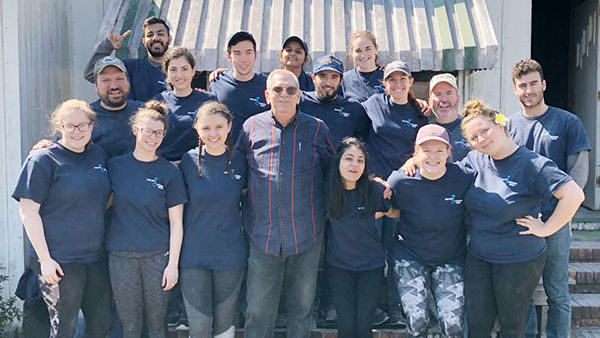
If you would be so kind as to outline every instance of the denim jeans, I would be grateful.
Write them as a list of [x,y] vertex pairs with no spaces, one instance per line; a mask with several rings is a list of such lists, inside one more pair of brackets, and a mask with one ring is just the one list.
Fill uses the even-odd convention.
[[388,268],[386,279],[388,307],[391,315],[394,311],[399,312],[401,307],[401,299],[396,285],[393,281],[392,274],[392,270],[394,266],[394,259],[391,257],[395,239],[394,237],[397,231],[398,219],[390,218],[384,216],[376,220],[375,224],[379,232],[386,256],[386,260]]
[[245,333],[245,338],[264,337],[271,337],[273,333],[282,285],[286,284],[287,324],[287,337],[310,337],[312,324],[311,309],[315,294],[317,275],[320,253],[324,235],[322,231],[317,237],[316,241],[310,249],[298,255],[285,257],[268,255],[251,242],[248,265],[247,288],[247,303]]
[[[547,257],[545,266],[542,275],[545,292],[547,296],[548,310],[548,317],[546,329],[547,338],[569,337],[569,325],[571,318],[571,310],[568,281],[568,268],[571,236],[569,226],[565,225],[558,231],[554,234],[546,238],[547,248]],[[527,318],[526,329],[526,337],[534,337],[537,335],[538,322],[533,301],[532,300]]]

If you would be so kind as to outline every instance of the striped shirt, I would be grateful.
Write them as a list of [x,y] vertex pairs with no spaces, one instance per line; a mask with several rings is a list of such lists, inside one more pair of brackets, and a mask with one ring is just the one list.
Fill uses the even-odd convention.
[[246,157],[248,164],[248,194],[244,214],[244,226],[253,243],[264,250],[266,254],[286,257],[300,254],[312,247],[319,233],[324,229],[325,215],[324,182],[328,165],[333,153],[333,147],[330,140],[327,126],[320,120],[299,111],[285,128],[274,117],[270,110],[250,117],[244,124],[238,139],[237,147]]

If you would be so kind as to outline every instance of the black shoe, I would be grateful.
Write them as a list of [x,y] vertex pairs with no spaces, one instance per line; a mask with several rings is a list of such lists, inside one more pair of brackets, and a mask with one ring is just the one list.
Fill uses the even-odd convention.
[[379,308],[377,308],[375,312],[375,315],[373,325],[376,326],[380,325],[384,323],[390,318],[388,314],[384,311]]

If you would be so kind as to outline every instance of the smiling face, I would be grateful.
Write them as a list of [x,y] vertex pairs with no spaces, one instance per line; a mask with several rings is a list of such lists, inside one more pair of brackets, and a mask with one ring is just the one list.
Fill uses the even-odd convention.
[[93,126],[93,122],[86,113],[78,109],[73,109],[66,113],[65,113],[58,128],[61,134],[61,138],[59,142],[68,149],[75,152],[84,152],[86,145],[90,142]]
[[352,189],[356,186],[356,182],[360,179],[364,172],[365,168],[365,155],[362,150],[361,150],[355,146],[350,146],[342,155],[340,159],[339,166],[340,177],[346,189]]
[[390,96],[393,102],[397,104],[406,104],[408,100],[409,91],[412,85],[414,80],[412,77],[401,71],[395,71],[382,81],[386,89],[386,94]]
[[464,126],[464,133],[472,148],[478,151],[496,158],[498,154],[500,154],[506,142],[507,136],[503,128],[492,121],[488,118],[480,116],[481,117],[476,117],[468,121]]
[[306,58],[306,54],[301,44],[296,41],[289,41],[286,45],[280,52],[280,60],[284,68],[288,70],[301,68],[305,62]]
[[244,40],[230,47],[230,51],[226,55],[228,61],[232,63],[234,77],[239,78],[245,78],[253,76],[253,70],[254,64],[256,60],[256,53],[254,49],[254,46],[250,40]]
[[183,91],[191,89],[191,85],[193,77],[195,73],[195,67],[192,67],[189,62],[185,56],[180,56],[169,61],[167,72],[168,81],[173,85],[174,89],[179,91]]
[[438,122],[445,124],[455,121],[458,117],[458,106],[460,98],[455,88],[447,82],[440,82],[431,90],[429,98],[429,103],[432,108]]
[[114,66],[109,66],[104,69],[96,76],[95,83],[98,95],[101,101],[102,106],[108,109],[115,108],[121,108],[126,103],[130,87],[126,73]]
[[[145,152],[154,154],[162,142],[165,129],[163,122],[146,117],[138,120],[132,127],[132,131],[136,138],[136,151],[141,150]],[[161,135],[157,136],[157,131]]]
[[226,149],[226,141],[231,128],[231,123],[223,116],[219,114],[205,114],[197,118],[196,123],[194,127],[197,132],[199,137],[204,145],[206,151],[212,155],[218,155],[224,153]]
[[375,46],[371,40],[365,37],[359,37],[350,42],[352,47],[351,51],[354,64],[361,71],[367,72],[368,71],[373,71],[376,67],[376,58],[378,50]]
[[[296,107],[300,100],[301,93],[298,87],[298,82],[293,73],[282,70],[278,70],[280,71],[271,73],[267,82],[268,87],[265,91],[266,102],[271,105],[271,110],[276,118],[282,117],[284,120],[292,117],[296,111]],[[289,94],[288,90],[292,88],[296,88],[296,92],[293,94]],[[278,94],[277,89],[283,89]]]
[[423,177],[431,179],[436,179],[440,177],[445,173],[446,169],[445,165],[450,154],[449,146],[444,142],[437,140],[428,140],[416,146],[415,154],[419,164],[419,171]]
[[342,81],[342,76],[337,72],[329,70],[325,70],[311,76],[313,80],[317,97],[321,100],[328,101],[335,99]]
[[146,48],[148,53],[149,54],[154,57],[162,57],[168,48],[169,43],[171,42],[171,38],[168,33],[167,29],[164,25],[160,23],[155,23],[147,26],[144,31],[144,36],[141,41]]
[[539,72],[534,71],[513,79],[513,90],[523,107],[532,108],[544,103],[544,92],[546,88],[546,84],[545,80],[542,80]]

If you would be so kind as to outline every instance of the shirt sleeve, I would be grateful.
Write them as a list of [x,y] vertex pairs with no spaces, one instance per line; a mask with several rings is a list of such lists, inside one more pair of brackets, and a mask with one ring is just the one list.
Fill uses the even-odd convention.
[[355,136],[360,139],[364,142],[366,142],[369,131],[371,125],[371,121],[367,115],[363,105],[361,104],[359,110],[358,108],[358,113],[355,131]]
[[30,155],[25,161],[21,170],[17,184],[13,192],[12,197],[19,202],[21,198],[31,199],[37,203],[42,204],[48,193],[52,181],[53,169],[49,163],[38,156]]
[[181,171],[176,167],[174,167],[173,174],[166,188],[167,192],[167,196],[166,199],[167,203],[167,207],[170,208],[180,204],[184,204],[188,202],[188,198],[187,191],[183,177]]
[[537,194],[545,199],[549,199],[561,186],[571,180],[573,179],[557,167],[555,163],[549,159],[543,158],[543,162],[539,168],[538,173],[535,180],[534,187]]
[[387,212],[390,208],[392,205],[392,200],[390,199],[386,199],[383,197],[383,193],[385,189],[384,185],[378,182],[374,181],[372,181],[373,187],[375,191],[375,196],[377,197],[376,202],[375,208],[374,212]]
[[567,156],[573,155],[583,151],[590,151],[591,148],[587,134],[580,119],[573,115],[568,121],[567,130]]
[[328,170],[332,157],[333,157],[334,147],[329,137],[329,130],[323,121],[319,121],[319,133],[316,146],[320,162],[323,169],[323,177],[327,177]]
[[84,70],[84,77],[88,82],[94,83],[95,81],[93,72],[94,68],[96,62],[103,57],[110,55],[114,49],[112,45],[108,39],[103,40],[97,47],[89,61]]

